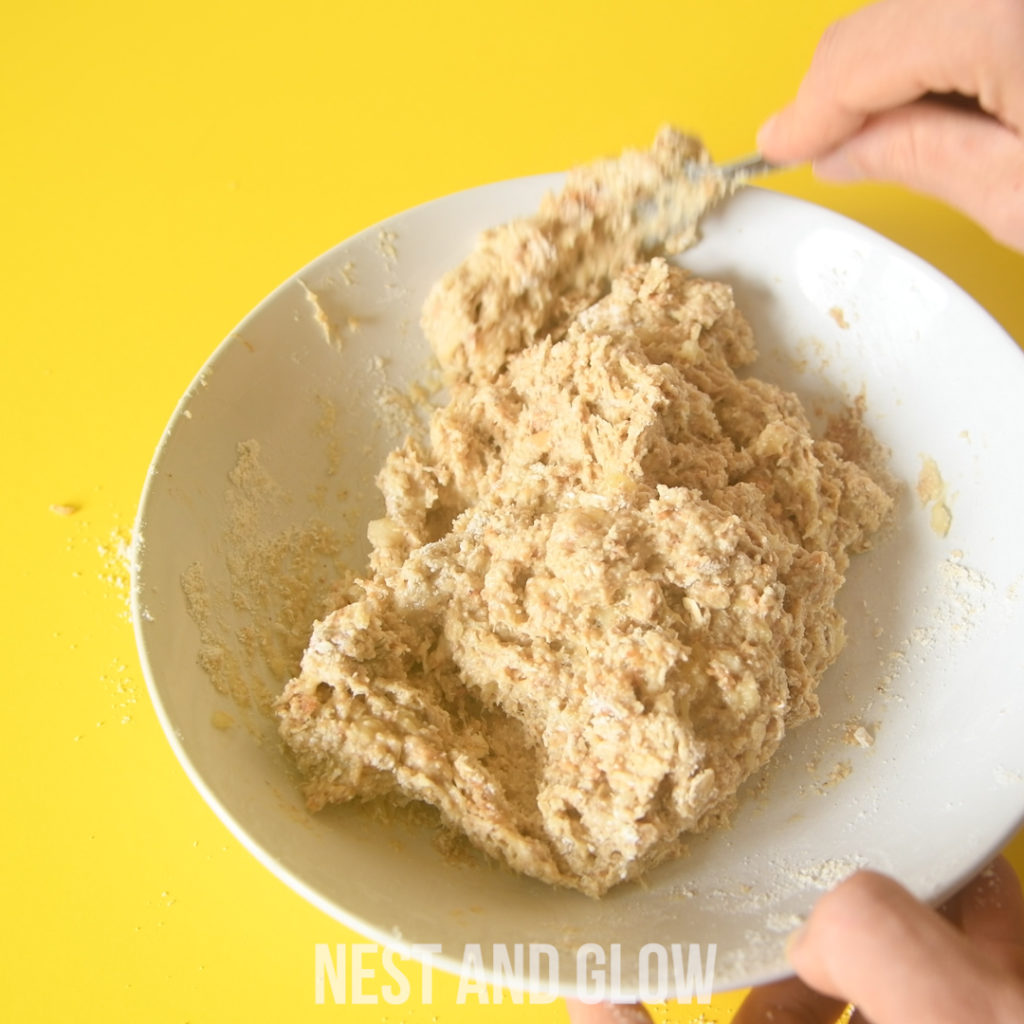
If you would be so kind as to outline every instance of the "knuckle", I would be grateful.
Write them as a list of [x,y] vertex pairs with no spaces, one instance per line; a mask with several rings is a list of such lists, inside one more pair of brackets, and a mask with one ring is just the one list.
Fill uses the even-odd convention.
[[846,31],[846,27],[841,19],[829,24],[822,34],[816,46],[812,59],[812,66],[821,81],[834,86],[835,82],[835,70],[840,62],[839,57],[843,44],[843,37]]
[[815,51],[815,59],[820,59],[827,65],[835,51],[844,31],[844,23],[842,19],[832,21],[827,25],[820,38]]
[[[1016,147],[1015,158],[1006,162],[992,180],[991,186],[980,192],[975,209],[965,208],[980,222],[995,241],[1024,254],[1024,142]],[[1020,899],[1021,888],[1014,869],[1006,862],[995,861],[987,870],[990,883],[1007,899]]]
[[929,139],[922,128],[921,119],[907,118],[900,131],[889,132],[887,139],[886,162],[899,180],[914,179],[925,158]]
[[935,159],[937,141],[932,120],[911,107],[884,115],[872,122],[858,145],[851,147],[850,158],[864,176],[898,182],[914,187],[920,184],[924,172]]

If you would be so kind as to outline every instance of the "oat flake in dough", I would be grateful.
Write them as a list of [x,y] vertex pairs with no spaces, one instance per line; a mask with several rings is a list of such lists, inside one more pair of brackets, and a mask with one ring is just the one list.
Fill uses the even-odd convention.
[[[892,506],[888,494],[832,440],[814,440],[797,397],[734,371],[755,359],[753,338],[726,285],[698,279],[653,254],[647,227],[636,220],[637,199],[677,191],[682,160],[705,157],[696,141],[667,129],[650,151],[575,171],[536,216],[484,233],[471,257],[437,284],[424,309],[424,329],[449,379],[451,401],[432,417],[429,449],[410,441],[389,456],[378,477],[387,516],[370,524],[371,563],[354,599],[316,624],[298,677],[289,683],[278,704],[282,735],[298,760],[310,808],[384,794],[428,802],[479,848],[532,877],[598,895],[680,850],[682,838],[724,819],[742,782],[771,757],[786,729],[817,714],[816,684],[843,644],[843,623],[833,604],[851,553],[864,548]],[[671,250],[692,240],[692,220],[666,247]],[[675,197],[673,213],[706,197]]]

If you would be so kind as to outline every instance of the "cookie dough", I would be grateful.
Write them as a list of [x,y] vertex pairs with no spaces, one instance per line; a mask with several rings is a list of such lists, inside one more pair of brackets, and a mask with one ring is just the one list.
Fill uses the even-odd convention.
[[[681,161],[706,158],[694,140],[666,130],[651,151],[577,171],[536,216],[485,233],[467,262],[439,281],[424,308],[424,329],[449,380],[451,402],[433,415],[428,447],[410,441],[390,455],[378,477],[387,515],[368,526],[373,555],[351,601],[316,624],[298,676],[277,703],[282,735],[298,761],[309,807],[386,795],[429,802],[476,846],[526,875],[596,896],[680,851],[684,836],[724,820],[743,781],[771,758],[786,730],[817,714],[816,685],[843,645],[843,623],[833,603],[851,553],[866,547],[892,506],[887,492],[834,441],[815,439],[798,398],[737,370],[756,358],[752,334],[725,284],[701,280],[655,254],[690,242],[705,195],[679,188]],[[650,206],[680,229],[651,234]]]

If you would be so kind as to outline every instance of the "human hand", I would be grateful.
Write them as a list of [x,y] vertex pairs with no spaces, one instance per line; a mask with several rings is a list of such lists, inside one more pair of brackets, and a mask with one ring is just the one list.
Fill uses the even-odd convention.
[[[877,179],[897,182],[940,198],[971,216],[998,240],[1024,252],[1024,0],[880,0],[831,25],[822,38],[794,101],[763,125],[757,140],[764,157],[778,163],[813,161],[816,174],[827,180]],[[977,101],[976,107],[934,101],[933,94],[957,94]]]
[[[1018,1024],[1024,1020],[1024,899],[1014,869],[1001,857],[936,912],[918,902],[895,881],[871,872],[859,872],[820,899],[805,925],[793,937],[786,952],[798,976],[751,991],[732,1024],[831,1024],[851,1001],[858,1007],[852,1021],[877,1024],[957,1024],[982,1020],[992,1024]],[[568,1001],[571,1024],[643,1024],[651,1019],[641,1007],[590,1006]]]

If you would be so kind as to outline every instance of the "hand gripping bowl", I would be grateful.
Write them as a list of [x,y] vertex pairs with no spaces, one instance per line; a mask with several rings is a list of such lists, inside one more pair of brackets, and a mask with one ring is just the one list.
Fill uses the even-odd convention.
[[[1020,475],[1024,359],[1014,343],[977,304],[933,268],[867,229],[805,202],[750,187],[706,217],[700,242],[679,260],[696,272],[731,283],[762,351],[754,373],[798,392],[809,409],[828,410],[864,392],[867,424],[892,451],[891,469],[904,485],[895,525],[871,551],[854,559],[839,605],[848,622],[848,646],[820,685],[823,716],[788,735],[773,765],[746,786],[730,827],[692,838],[685,855],[597,901],[440,851],[429,828],[344,806],[308,815],[272,718],[239,706],[224,679],[262,670],[266,686],[281,688],[296,664],[269,656],[259,630],[288,632],[285,586],[240,592],[236,573],[254,534],[322,541],[276,569],[325,593],[340,564],[361,570],[366,556],[365,523],[381,514],[372,481],[384,455],[407,431],[400,396],[429,372],[428,350],[417,325],[420,306],[432,282],[466,255],[478,231],[531,211],[560,177],[542,176],[481,187],[409,210],[338,245],[273,292],[217,349],[176,408],[155,454],[138,516],[132,598],[138,645],[152,698],[169,741],[195,786],[240,841],[286,884],[331,916],[404,954],[420,943],[442,944],[435,963],[457,971],[468,944],[480,943],[487,978],[492,947],[547,943],[558,955],[545,961],[543,978],[518,976],[518,985],[594,994],[576,959],[584,943],[620,954],[618,998],[681,996],[672,981],[654,994],[641,986],[641,951],[647,943],[715,944],[714,987],[719,990],[761,983],[785,974],[784,939],[822,892],[861,865],[889,872],[929,902],[941,900],[978,870],[1014,832],[1024,809],[1024,692],[1020,640],[1024,633],[1024,487]],[[947,536],[939,536],[914,490],[926,458],[938,467],[946,491],[929,496],[953,515]],[[263,492],[239,468],[239,444],[258,454]],[[202,593],[182,589],[199,567]]]

